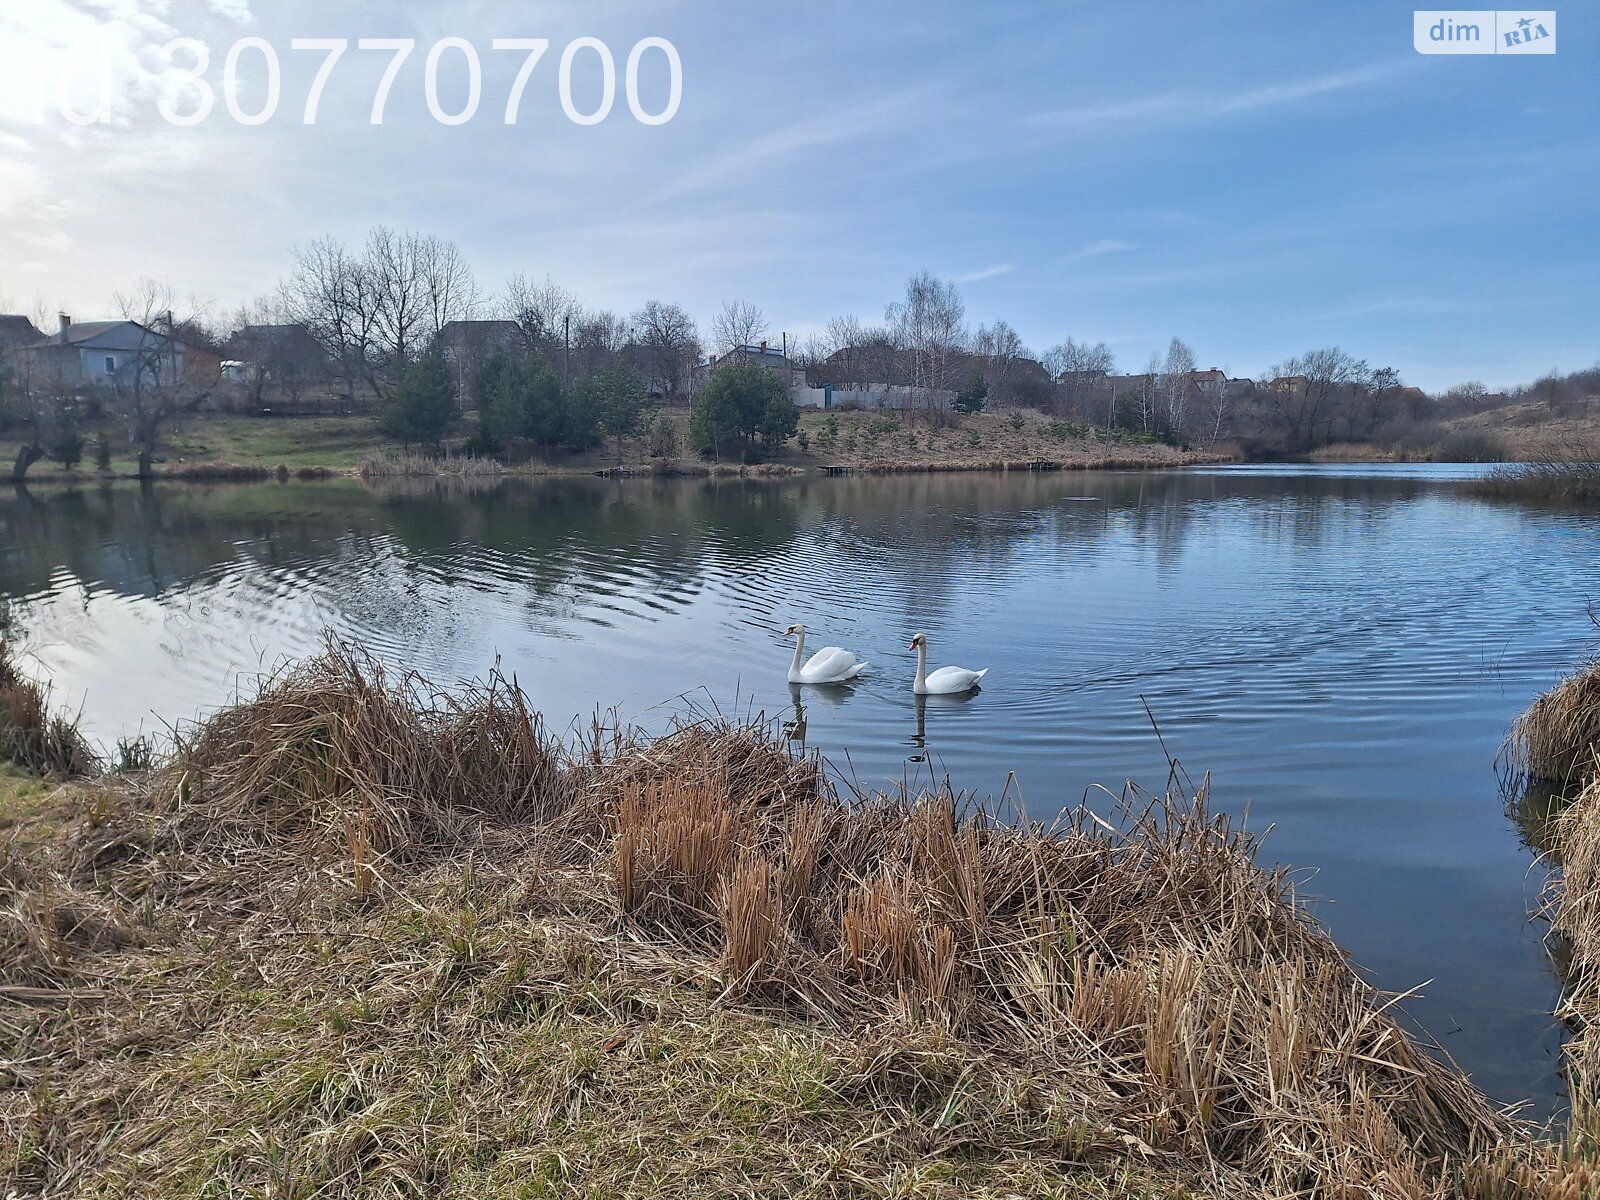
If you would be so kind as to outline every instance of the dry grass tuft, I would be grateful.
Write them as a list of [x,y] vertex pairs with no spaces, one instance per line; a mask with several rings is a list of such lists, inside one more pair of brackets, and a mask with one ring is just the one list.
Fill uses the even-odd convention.
[[1508,783],[1517,792],[1525,782],[1534,781],[1565,788],[1581,784],[1596,767],[1596,755],[1600,748],[1600,659],[1596,659],[1535,701],[1514,723],[1505,757],[1513,777]]
[[98,758],[80,731],[77,719],[50,712],[47,688],[25,677],[18,671],[10,645],[0,637],[0,762],[8,762],[40,774],[79,777],[94,775],[99,769]]
[[305,862],[347,861],[356,891],[362,894],[383,868],[414,855],[429,859],[476,840],[475,822],[546,821],[567,803],[555,748],[519,688],[497,675],[456,695],[439,692],[411,671],[395,675],[369,655],[330,641],[324,653],[266,681],[254,699],[225,710],[181,738],[176,753],[148,782],[147,809],[163,820],[165,836],[193,848],[212,845],[237,853],[246,844]]
[[368,457],[359,465],[358,472],[361,477],[414,477],[448,476],[471,477],[502,476],[504,467],[495,459],[483,457],[447,454],[432,456],[409,453],[404,454],[386,453]]

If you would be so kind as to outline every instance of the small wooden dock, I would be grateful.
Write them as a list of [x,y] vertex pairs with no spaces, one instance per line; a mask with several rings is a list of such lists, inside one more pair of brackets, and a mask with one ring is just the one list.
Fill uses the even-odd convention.
[[1062,469],[1062,464],[1056,461],[1041,459],[1036,459],[1028,462],[1027,469],[1034,472],[1051,471],[1058,471]]
[[852,466],[844,464],[834,464],[824,466],[823,469],[827,476],[842,476],[852,474],[854,469]]

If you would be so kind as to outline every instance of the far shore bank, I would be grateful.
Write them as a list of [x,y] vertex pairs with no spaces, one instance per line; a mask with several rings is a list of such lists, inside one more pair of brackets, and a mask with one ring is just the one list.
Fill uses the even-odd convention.
[[[608,475],[655,477],[784,477],[814,474],[885,474],[980,471],[1158,470],[1233,463],[1346,464],[1422,462],[1529,462],[1550,454],[1545,435],[1577,444],[1588,436],[1588,425],[1516,425],[1507,430],[1485,428],[1479,418],[1445,441],[1410,446],[1338,441],[1301,454],[1271,453],[1227,439],[1178,447],[1147,435],[1099,429],[1025,408],[965,415],[902,412],[808,411],[802,415],[797,437],[763,462],[705,459],[689,450],[688,412],[681,409],[659,410],[649,432],[579,454],[539,455],[525,448],[493,459],[467,458],[465,432],[444,444],[442,464],[437,449],[423,455],[380,434],[370,413],[308,416],[199,415],[170,431],[156,460],[155,481],[244,482],[389,474],[501,475],[522,477]],[[49,459],[33,464],[25,483],[81,485],[138,478],[133,460],[120,444],[103,465],[91,454],[71,472]],[[18,445],[0,436],[0,466],[16,458]]]
[[[267,418],[209,415],[195,419],[173,434],[155,466],[155,481],[257,481],[393,474],[500,475],[524,477],[613,475],[656,477],[787,477],[821,473],[890,474],[917,472],[1162,469],[1243,461],[1237,447],[1227,444],[1186,449],[1122,433],[1112,434],[1022,411],[968,415],[931,424],[919,413],[805,413],[798,438],[765,462],[711,461],[687,451],[687,413],[677,409],[663,413],[674,430],[670,455],[641,437],[625,439],[619,456],[614,445],[583,454],[551,456],[520,454],[494,459],[468,458],[459,439],[424,455],[380,435],[370,416]],[[132,458],[115,454],[103,470],[87,460],[71,472],[50,461],[37,462],[27,474],[27,484],[76,484],[138,478]],[[0,462],[10,463],[18,448],[0,439]]]

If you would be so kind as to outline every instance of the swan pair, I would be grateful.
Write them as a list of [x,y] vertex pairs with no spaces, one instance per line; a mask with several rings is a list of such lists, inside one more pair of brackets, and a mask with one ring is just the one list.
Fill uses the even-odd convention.
[[[788,674],[788,682],[798,684],[824,684],[841,683],[856,678],[870,664],[857,660],[853,654],[839,647],[825,647],[803,663],[806,628],[796,623],[785,631],[786,636],[797,637],[796,651]],[[912,639],[908,648],[918,653],[918,667],[913,690],[917,695],[952,694],[966,692],[977,688],[989,669],[974,671],[957,667],[943,667],[930,674],[926,670],[927,650],[927,636],[919,632]]]

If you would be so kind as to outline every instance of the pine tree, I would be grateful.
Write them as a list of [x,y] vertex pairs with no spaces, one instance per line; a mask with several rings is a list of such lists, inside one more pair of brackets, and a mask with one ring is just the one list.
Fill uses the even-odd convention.
[[438,447],[459,419],[459,407],[453,376],[448,362],[440,351],[433,350],[402,367],[390,397],[380,414],[380,426],[383,432],[406,443]]

